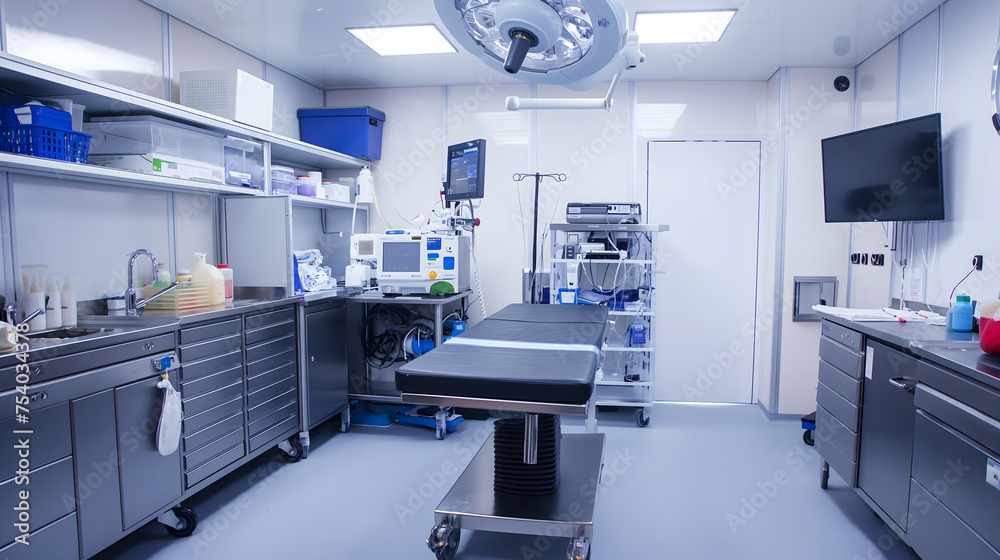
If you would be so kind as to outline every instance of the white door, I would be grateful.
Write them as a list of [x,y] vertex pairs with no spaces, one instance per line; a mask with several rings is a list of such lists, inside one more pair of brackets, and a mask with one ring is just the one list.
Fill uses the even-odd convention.
[[670,231],[660,235],[658,265],[663,272],[657,279],[655,294],[655,400],[689,402],[752,403],[754,391],[754,346],[757,293],[759,203],[760,197],[760,143],[747,141],[703,142],[664,141],[648,143],[647,222],[669,224]]

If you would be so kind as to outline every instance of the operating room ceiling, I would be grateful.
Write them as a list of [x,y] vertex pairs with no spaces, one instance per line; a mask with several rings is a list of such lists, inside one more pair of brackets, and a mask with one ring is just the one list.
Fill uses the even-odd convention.
[[[174,17],[242,49],[275,66],[320,87],[330,89],[475,84],[487,77],[496,82],[516,82],[512,78],[493,71],[471,54],[462,50],[441,24],[432,0],[143,0]],[[781,66],[828,67],[855,66],[940,5],[942,0],[623,0],[632,26],[636,12],[679,10],[734,9],[738,11],[719,43],[641,45],[647,62],[626,74],[625,80],[765,80]],[[346,27],[420,24],[435,23],[460,52],[445,54],[380,57],[346,31]]]

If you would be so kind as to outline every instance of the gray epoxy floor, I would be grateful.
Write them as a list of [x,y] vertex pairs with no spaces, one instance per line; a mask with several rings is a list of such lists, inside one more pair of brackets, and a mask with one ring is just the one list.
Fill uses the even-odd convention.
[[[913,560],[917,558],[837,476],[832,474],[828,491],[819,489],[820,460],[813,449],[804,445],[798,420],[768,421],[756,406],[656,405],[649,428],[637,428],[632,409],[599,414],[599,429],[607,435],[604,475],[596,501],[593,560],[657,559],[780,560]],[[308,459],[285,466],[270,452],[185,503],[197,511],[201,522],[195,534],[185,539],[172,538],[153,522],[97,556],[98,560],[251,559],[435,559],[423,543],[433,523],[433,510],[491,430],[490,421],[466,421],[443,441],[435,440],[431,430],[396,426],[385,428],[354,426],[348,434],[336,433],[338,422],[328,422],[312,432],[313,445]],[[457,560],[563,560],[568,540],[543,537],[464,531]],[[582,432],[582,421],[564,416],[564,432]]]

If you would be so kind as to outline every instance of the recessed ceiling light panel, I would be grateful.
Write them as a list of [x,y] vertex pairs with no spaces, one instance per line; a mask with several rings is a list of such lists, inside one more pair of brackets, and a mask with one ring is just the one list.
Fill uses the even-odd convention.
[[635,28],[642,44],[661,43],[691,43],[718,42],[736,13],[736,10],[719,10],[717,11],[698,11],[670,12],[642,13],[637,14]]
[[441,33],[435,25],[427,24],[427,25],[347,28],[345,29],[381,56],[413,55],[422,54],[452,53],[457,51]]

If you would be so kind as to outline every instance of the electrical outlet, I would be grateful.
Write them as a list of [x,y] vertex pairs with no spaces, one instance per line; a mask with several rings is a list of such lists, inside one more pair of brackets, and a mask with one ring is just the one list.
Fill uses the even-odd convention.
[[871,264],[874,266],[884,266],[884,254],[880,254],[873,253],[871,256]]
[[975,270],[982,270],[983,268],[983,256],[981,255],[976,255],[973,259],[973,266]]

